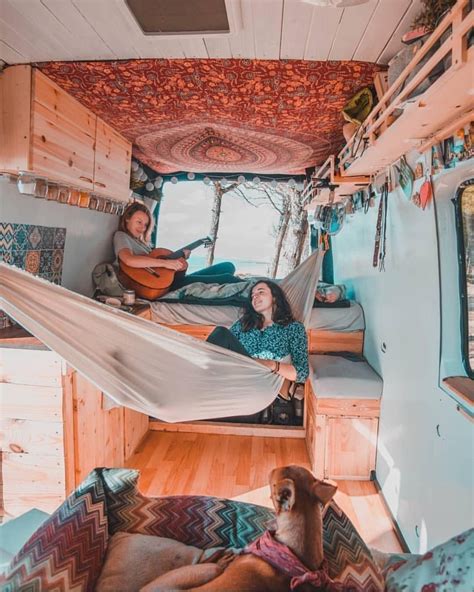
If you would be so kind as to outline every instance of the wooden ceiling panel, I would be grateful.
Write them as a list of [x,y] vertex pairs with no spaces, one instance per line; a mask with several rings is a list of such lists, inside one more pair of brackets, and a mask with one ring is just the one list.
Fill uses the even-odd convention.
[[255,47],[253,25],[253,19],[252,0],[241,0],[239,8],[240,14],[236,17],[239,27],[235,33],[229,37],[229,43],[231,51],[231,56],[238,59],[255,59],[256,56]]
[[328,59],[331,60],[353,59],[354,54],[369,24],[373,14],[380,0],[370,0],[366,4],[345,8],[335,36],[334,41]]
[[378,63],[387,64],[398,52],[403,46],[401,40],[403,34],[410,30],[413,21],[420,11],[421,7],[421,0],[412,0],[408,8],[396,28],[395,28],[386,45],[378,58]]
[[255,52],[259,59],[265,59],[276,60],[280,58],[280,47],[283,7],[283,0],[259,0],[261,1],[252,3],[253,21]]
[[116,58],[125,52],[129,55],[137,58],[141,57],[138,49],[135,44],[135,40],[140,39],[142,35],[140,28],[134,19],[130,18],[130,14],[123,3],[112,0],[89,1],[82,2],[78,7],[81,13],[90,25],[97,33],[106,46],[110,48]]
[[384,30],[393,31],[397,27],[411,3],[411,0],[398,0],[395,2],[392,0],[380,0],[377,6],[353,56],[353,60],[376,62],[383,50],[386,44],[386,40],[379,32]]
[[[64,59],[71,59],[72,56],[68,49],[62,46],[49,31],[49,34],[45,34],[45,26],[42,19],[35,19],[34,14],[30,15],[29,5],[20,2],[14,3],[10,0],[2,0],[1,4],[0,17],[2,22],[1,33],[1,39],[5,41],[8,45],[23,55],[28,54],[29,59],[38,54],[42,55],[42,60],[48,60],[55,59],[54,56],[60,54],[65,55]],[[15,38],[17,35],[21,37],[17,42]],[[30,46],[32,50],[28,49]]]
[[231,49],[229,39],[221,37],[216,38],[206,37],[204,42],[207,52],[209,58],[224,58],[228,57],[231,53]]
[[[69,33],[71,50],[74,49],[74,59],[79,59],[84,60],[91,59],[113,59],[118,57],[102,39],[71,0],[42,0],[42,3],[56,19]],[[53,59],[58,60],[63,59],[57,56]],[[34,56],[33,61],[39,59]],[[27,1],[28,6],[32,3]]]
[[281,41],[280,54],[280,59],[303,59],[309,34],[311,28],[314,6],[305,2],[285,2],[284,6]]
[[323,61],[328,59],[343,13],[343,9],[316,7],[314,9],[309,36],[304,59],[311,60],[318,60]]
[[400,38],[408,29],[420,7],[421,0],[371,0],[366,4],[343,9],[317,7],[303,0],[226,0],[232,31],[228,36],[208,35],[145,36],[123,0],[1,0],[0,22],[1,32],[0,58],[10,64],[49,60],[59,61],[64,60],[78,61],[89,60],[143,58],[204,58],[209,57],[251,59],[364,60],[386,63],[400,49]]
[[[17,63],[21,62],[25,60],[25,56],[19,53],[14,49],[11,48],[7,43],[0,39],[0,55],[2,60],[7,63]],[[0,31],[3,35],[3,30],[2,23],[0,23]]]

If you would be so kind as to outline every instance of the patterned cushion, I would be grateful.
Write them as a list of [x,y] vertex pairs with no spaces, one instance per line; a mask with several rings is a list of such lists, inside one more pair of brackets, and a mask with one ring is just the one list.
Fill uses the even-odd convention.
[[2,582],[2,592],[32,592],[48,590],[74,592],[92,590],[102,568],[109,536],[108,531],[104,488],[97,472],[93,471],[86,479],[42,525],[25,544],[13,560]]
[[474,576],[474,528],[452,538],[423,555],[404,560],[388,568],[386,583],[386,592],[398,592],[414,590],[424,592],[451,592],[455,591],[466,592],[473,590]]
[[[274,522],[274,513],[267,508],[245,503],[203,496],[178,496],[150,499],[140,494],[136,488],[138,477],[138,471],[111,469],[102,471],[108,503],[111,534],[118,531],[138,532],[178,539],[182,542],[202,548],[219,546],[232,547],[243,547],[261,535]],[[370,552],[349,519],[334,501],[325,511],[323,537],[325,556],[328,562],[329,574],[332,578],[345,584],[348,590],[364,592],[378,592],[384,589],[383,579],[371,556]]]
[[[274,522],[274,513],[267,508],[235,501],[202,496],[175,496],[152,499],[144,496],[137,491],[138,471],[126,469],[96,469],[31,538],[13,561],[6,576],[6,592],[45,590],[92,591],[104,560],[108,536],[120,531],[131,532],[168,537],[205,549],[220,546],[241,548],[260,536]],[[335,503],[331,502],[324,515],[324,549],[330,576],[355,592],[378,592],[384,589],[382,577],[375,565],[368,549],[347,517]]]

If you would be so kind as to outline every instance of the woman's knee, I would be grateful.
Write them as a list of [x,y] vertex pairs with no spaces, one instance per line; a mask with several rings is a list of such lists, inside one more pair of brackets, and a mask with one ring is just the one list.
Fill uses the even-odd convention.
[[222,326],[216,326],[212,332],[209,335],[207,339],[208,341],[212,338],[213,339],[217,338],[218,339],[226,336],[230,333],[229,329],[226,328]]

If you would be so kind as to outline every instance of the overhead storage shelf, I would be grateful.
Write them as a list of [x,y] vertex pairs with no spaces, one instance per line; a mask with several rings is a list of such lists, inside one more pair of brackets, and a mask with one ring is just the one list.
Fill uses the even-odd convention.
[[[469,10],[469,0],[459,0],[396,80],[338,156],[338,176],[348,178],[375,174],[414,148],[422,152],[474,118],[474,46],[469,47],[469,37],[473,35],[474,12]],[[414,95],[422,84],[427,84],[436,68],[443,68],[443,72],[424,92]],[[432,54],[420,68],[419,63],[431,52]]]

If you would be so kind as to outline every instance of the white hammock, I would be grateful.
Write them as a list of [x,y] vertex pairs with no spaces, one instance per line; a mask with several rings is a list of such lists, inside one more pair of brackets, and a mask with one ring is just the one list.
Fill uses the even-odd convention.
[[[255,413],[270,404],[278,393],[283,379],[250,358],[180,333],[100,303],[51,283],[4,263],[0,263],[0,307],[10,316],[63,358],[118,404],[169,422],[193,420]],[[315,252],[281,282],[296,317],[303,322],[309,319],[324,252]]]

